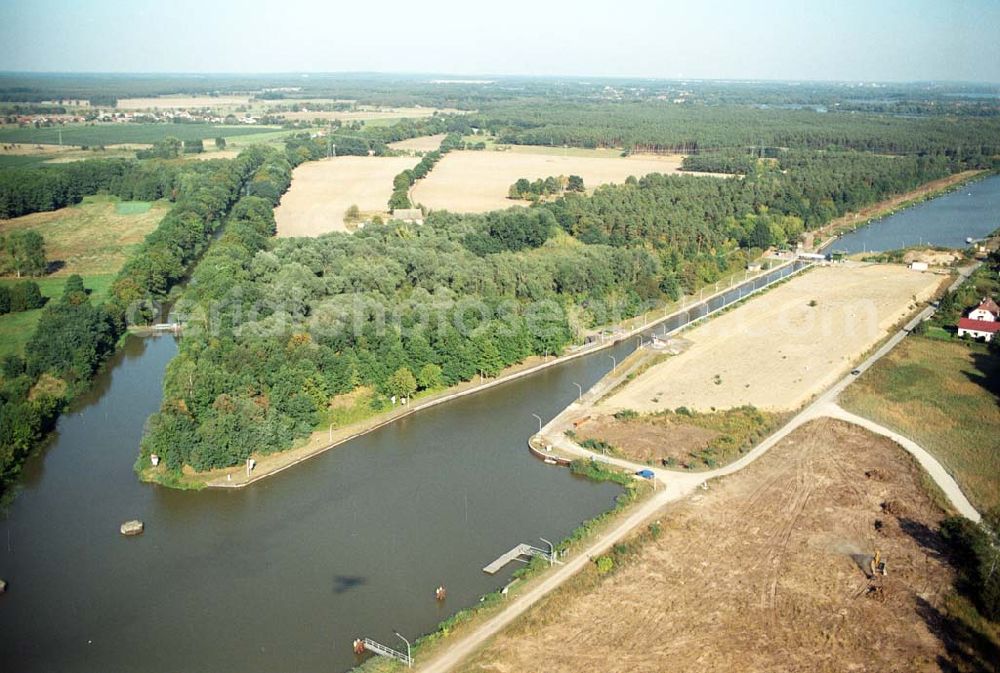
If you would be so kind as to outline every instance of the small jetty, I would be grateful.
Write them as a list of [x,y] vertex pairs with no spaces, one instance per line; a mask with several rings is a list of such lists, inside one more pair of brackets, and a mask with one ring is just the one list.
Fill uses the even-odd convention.
[[405,664],[408,668],[412,668],[413,662],[413,658],[409,654],[405,654],[375,641],[369,638],[357,639],[353,642],[353,649],[356,654],[362,654],[367,651],[377,655],[390,658],[395,659]]
[[529,562],[524,557],[539,556],[551,563],[561,563],[551,556],[549,552],[531,545],[522,543],[511,549],[483,568],[483,572],[490,574],[495,574],[507,564],[516,560],[525,563]]

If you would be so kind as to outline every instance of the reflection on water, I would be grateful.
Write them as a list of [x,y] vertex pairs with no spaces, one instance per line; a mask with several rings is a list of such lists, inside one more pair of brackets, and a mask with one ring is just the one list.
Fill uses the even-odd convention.
[[991,176],[985,179],[963,186],[957,190],[876,221],[869,225],[842,236],[827,247],[827,251],[842,251],[851,254],[862,252],[878,252],[920,245],[930,245],[954,248],[965,248],[969,237],[975,239],[984,237],[1000,227],[1000,176]]

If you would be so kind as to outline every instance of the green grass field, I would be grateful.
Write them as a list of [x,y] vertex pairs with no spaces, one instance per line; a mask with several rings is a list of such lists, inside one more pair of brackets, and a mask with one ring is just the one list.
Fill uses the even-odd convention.
[[115,212],[119,215],[132,215],[143,214],[149,212],[153,204],[150,202],[136,201],[115,202]]
[[0,170],[10,168],[18,169],[29,168],[36,168],[42,165],[46,161],[54,156],[45,154],[33,155],[6,155],[0,155]]
[[74,124],[56,128],[8,127],[0,128],[0,142],[27,144],[59,144],[61,131],[63,144],[82,146],[107,145],[129,143],[153,143],[170,136],[183,140],[209,140],[220,136],[230,138],[270,133],[277,130],[273,127],[235,126],[221,126],[202,124],[122,124]]
[[984,345],[957,341],[946,342],[935,338],[912,337],[907,339],[863,375],[841,395],[843,406],[853,412],[872,419],[905,435],[932,452],[955,478],[972,503],[981,511],[1000,505],[1000,452],[997,445],[997,430],[1000,426],[1000,357],[989,354]]
[[[44,308],[0,316],[0,357],[10,354],[22,354],[25,345],[31,337]],[[84,277],[84,286],[90,293],[91,302],[100,303],[107,298],[115,274],[101,274]],[[42,294],[51,300],[59,298],[62,294],[67,276],[50,277],[29,279],[38,283]],[[20,281],[10,278],[0,278],[0,285],[11,285]]]

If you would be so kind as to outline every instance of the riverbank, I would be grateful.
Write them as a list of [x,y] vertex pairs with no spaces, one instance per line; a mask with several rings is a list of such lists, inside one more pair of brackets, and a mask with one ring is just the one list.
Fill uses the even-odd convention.
[[341,428],[315,431],[301,446],[277,453],[252,456],[256,466],[249,475],[244,465],[200,473],[186,468],[180,478],[171,475],[162,467],[147,466],[140,471],[140,479],[175,488],[241,488],[288,469],[347,442],[423,410],[531,375],[546,369],[614,346],[643,332],[708,305],[743,284],[735,282],[739,275],[744,275],[747,284],[755,284],[763,278],[775,276],[768,284],[744,294],[744,298],[787,277],[783,272],[795,264],[795,260],[789,260],[769,270],[763,270],[754,275],[736,274],[728,279],[731,284],[705,296],[703,289],[698,299],[685,297],[657,311],[658,317],[650,313],[623,322],[614,327],[612,337],[573,347],[569,353],[556,357],[545,358],[534,356],[503,371],[498,377],[479,382],[467,382]]
[[954,174],[925,184],[913,190],[882,201],[856,212],[848,213],[831,221],[826,225],[812,232],[814,245],[809,249],[819,251],[831,245],[843,233],[867,226],[877,219],[916,205],[951,191],[972,181],[986,177],[992,171],[984,170],[969,170]]

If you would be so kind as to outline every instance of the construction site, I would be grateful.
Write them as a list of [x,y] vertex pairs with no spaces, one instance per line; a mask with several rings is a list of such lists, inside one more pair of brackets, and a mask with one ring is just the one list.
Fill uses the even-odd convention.
[[942,608],[955,579],[936,532],[945,513],[941,498],[914,460],[893,442],[841,421],[821,418],[798,429],[746,469],[717,481],[665,509],[641,541],[624,545],[609,573],[594,563],[499,634],[459,670],[474,671],[570,673],[585,669],[613,672],[710,671],[936,671],[946,655],[961,663],[963,644],[956,641]]

